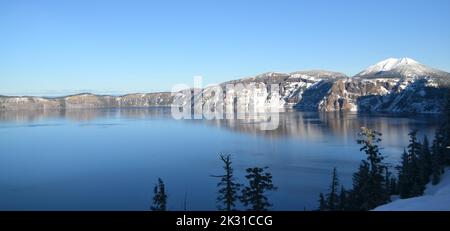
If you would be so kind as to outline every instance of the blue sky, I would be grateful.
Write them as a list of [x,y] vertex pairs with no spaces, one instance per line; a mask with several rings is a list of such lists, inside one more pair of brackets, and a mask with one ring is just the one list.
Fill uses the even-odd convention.
[[370,1],[332,0],[282,1],[234,1],[172,1],[64,0],[51,1],[39,0],[0,0],[0,94],[15,95],[29,94],[33,95],[60,94],[88,91],[100,93],[119,93],[161,91],[170,90],[175,83],[193,84],[193,76],[202,75],[205,83],[215,83],[271,71],[287,72],[311,69],[328,69],[352,75],[372,64],[390,57],[410,57],[430,66],[450,72],[450,0]]

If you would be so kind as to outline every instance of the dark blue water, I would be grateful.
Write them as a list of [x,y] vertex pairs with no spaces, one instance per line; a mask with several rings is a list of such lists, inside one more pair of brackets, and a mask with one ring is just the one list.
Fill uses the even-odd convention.
[[383,140],[381,145],[389,163],[396,165],[408,139],[407,134],[411,129],[419,129],[421,134],[432,135],[439,122],[437,116],[387,115],[365,115],[334,113],[309,113],[293,111],[281,113],[279,129],[271,131],[260,131],[258,125],[245,120],[213,121],[188,121],[172,120],[169,110],[161,108],[150,109],[94,110],[27,112],[0,112],[0,210],[148,210],[153,194],[153,187],[159,176],[165,181],[168,192],[168,206],[170,210],[183,210],[185,198],[187,210],[216,210],[216,190],[217,179],[210,176],[222,173],[222,166],[218,156],[219,152],[232,154],[235,172],[238,179],[244,183],[245,168],[257,166],[268,166],[278,191],[268,194],[275,210],[293,210],[316,209],[318,194],[326,190],[330,181],[332,168],[337,167],[340,178],[345,185],[350,186],[351,175],[364,157],[355,141],[360,127],[365,126],[383,132]]

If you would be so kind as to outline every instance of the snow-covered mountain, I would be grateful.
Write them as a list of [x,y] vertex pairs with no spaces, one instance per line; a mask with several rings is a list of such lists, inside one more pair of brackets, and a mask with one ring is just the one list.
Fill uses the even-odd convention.
[[365,77],[370,76],[383,75],[389,73],[401,72],[402,69],[411,70],[415,73],[418,72],[422,72],[422,70],[427,68],[423,65],[412,59],[408,58],[399,58],[401,59],[393,58],[389,58],[369,67],[365,70],[356,75],[356,76]]
[[390,58],[373,65],[351,78],[334,82],[330,89],[317,104],[319,110],[328,111],[340,111],[344,110],[361,111],[394,112],[433,113],[441,111],[443,103],[443,97],[450,85],[450,74],[446,72],[430,68],[410,58]]
[[[220,98],[215,94],[211,94],[215,88],[198,89],[190,92],[204,97],[188,97],[186,92],[179,92],[174,95],[169,92],[141,94],[133,94],[121,96],[108,96],[88,94],[84,94],[55,98],[29,97],[14,97],[0,96],[0,110],[21,109],[59,109],[82,108],[169,106],[174,102],[186,101],[185,106],[192,98],[201,100],[200,104],[209,108],[214,111],[222,106],[224,111],[235,110],[247,111],[256,108],[276,107],[281,108],[292,107],[310,111],[354,111],[379,112],[439,113],[442,109],[444,97],[450,87],[450,73],[428,67],[410,58],[390,58],[369,67],[353,77],[349,77],[341,73],[321,70],[303,71],[288,73],[277,73],[271,72],[251,77],[224,82],[220,85],[224,91]],[[240,89],[239,86],[247,86],[255,83],[255,88]],[[230,86],[235,89],[226,90]],[[276,91],[271,87],[276,86]]]
[[449,73],[434,69],[426,66],[410,58],[389,58],[369,67],[358,74],[354,77],[365,78],[401,78],[408,77],[412,78],[425,77],[450,77]]

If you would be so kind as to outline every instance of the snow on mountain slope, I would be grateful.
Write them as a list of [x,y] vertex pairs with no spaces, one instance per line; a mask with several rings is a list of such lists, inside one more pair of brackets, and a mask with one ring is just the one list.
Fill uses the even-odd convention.
[[371,66],[362,72],[357,75],[363,76],[364,75],[374,74],[382,72],[390,71],[396,68],[406,65],[415,66],[419,65],[420,64],[416,61],[412,59],[408,58],[403,58],[399,59],[395,58],[391,58],[384,60],[372,66]]
[[429,67],[414,60],[410,58],[389,58],[369,67],[356,75],[355,74],[355,78],[417,78],[419,77],[450,78],[449,73],[445,72],[435,69]]
[[378,207],[373,210],[376,211],[450,211],[450,168],[448,168],[441,178],[441,182],[437,185],[428,184],[423,196],[405,199],[398,199],[392,202]]
[[337,72],[328,71],[324,70],[310,70],[308,71],[299,71],[291,73],[290,72],[291,77],[290,78],[302,77],[306,78],[319,79],[319,80],[332,79],[344,78],[348,77],[344,74]]

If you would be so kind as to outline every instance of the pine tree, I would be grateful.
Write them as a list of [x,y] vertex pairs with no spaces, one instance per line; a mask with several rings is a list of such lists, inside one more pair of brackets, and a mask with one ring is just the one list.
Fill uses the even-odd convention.
[[421,149],[419,142],[417,140],[417,130],[413,130],[409,133],[410,139],[408,147],[408,156],[410,167],[410,175],[413,186],[420,178],[418,159],[419,153]]
[[417,131],[418,130],[414,129],[410,131],[408,135],[409,135],[410,139],[409,140],[408,149],[408,153],[410,156],[410,158],[416,158],[421,148],[421,146],[417,139]]
[[[393,193],[393,189],[391,174],[388,167],[385,167],[385,179],[384,184],[385,189],[386,197],[390,198],[390,194],[391,196]],[[394,180],[395,182],[395,177]]]
[[410,197],[410,192],[412,187],[410,173],[410,160],[407,152],[404,149],[404,151],[401,158],[402,162],[400,163],[402,164],[397,167],[399,169],[399,173],[398,180],[399,178],[398,186],[400,197],[401,198],[406,198]]
[[[425,135],[424,139],[423,144],[420,144],[417,139],[417,130],[412,130],[409,134],[410,139],[409,140],[408,151],[402,155],[402,162],[399,167],[399,180],[398,184],[400,197],[402,198],[406,198],[419,196],[423,194],[426,185],[429,181],[430,175],[433,174],[433,176],[436,180],[435,173],[432,172],[437,162],[433,163],[433,156],[430,151],[428,139]],[[438,150],[435,142],[433,145],[433,152],[435,152],[434,149]]]
[[436,184],[439,183],[441,174],[442,174],[446,165],[450,165],[450,88],[446,95],[446,102],[442,112],[442,123],[439,129],[436,131],[434,140],[433,141],[431,159],[432,184]]
[[324,211],[328,210],[326,203],[325,198],[322,192],[321,194],[320,192],[319,197],[319,211]]
[[423,141],[422,146],[421,144],[422,149],[420,153],[419,161],[420,165],[420,169],[422,184],[425,186],[429,181],[430,176],[432,172],[431,159],[432,159],[430,149],[429,142],[427,137],[425,134]]
[[370,183],[368,179],[370,178],[370,167],[367,161],[363,160],[360,165],[358,171],[353,174],[353,189],[349,193],[347,206],[349,210],[367,211],[373,208],[369,203],[370,197],[371,197],[370,192]]
[[329,210],[333,211],[338,209],[338,207],[339,197],[337,193],[339,184],[338,176],[337,175],[337,171],[335,167],[333,170],[332,179],[332,181],[329,187],[329,192],[327,195],[327,206]]
[[444,108],[442,118],[444,122],[443,123],[441,127],[440,131],[442,138],[442,150],[443,160],[442,165],[446,166],[444,165],[450,166],[450,89],[449,87],[446,95],[446,99],[445,108]]
[[359,151],[363,151],[366,153],[368,162],[370,163],[370,169],[371,173],[375,175],[378,174],[382,175],[381,174],[384,168],[384,167],[381,163],[383,159],[384,159],[379,150],[378,144],[381,142],[381,138],[380,138],[382,134],[376,131],[363,127],[358,135],[362,138],[357,140],[357,143],[362,145],[362,146]]
[[421,196],[425,190],[426,183],[422,176],[424,175],[422,171],[424,168],[422,160],[423,156],[422,152],[423,150],[422,146],[417,139],[417,130],[413,130],[409,133],[410,137],[410,142],[408,146],[408,154],[411,162],[411,166],[410,168],[411,172],[412,182],[411,192],[410,193],[412,197]]
[[345,189],[344,186],[341,186],[341,191],[339,197],[338,209],[342,211],[346,210],[347,197],[346,193],[347,194]]
[[221,178],[217,186],[219,188],[218,193],[217,201],[219,210],[230,211],[235,210],[235,204],[238,199],[238,193],[241,185],[238,183],[236,183],[233,175],[233,171],[231,157],[230,155],[220,155],[220,158],[224,165],[223,168],[225,171],[225,175],[215,176]]
[[432,151],[432,157],[431,155],[432,161],[431,160],[432,167],[431,165],[432,171],[432,184],[435,185],[439,183],[440,181],[440,177],[442,172],[441,157],[442,156],[441,151],[442,153],[441,148],[439,142],[438,134],[436,134],[436,137],[434,141],[433,140]]
[[395,177],[392,177],[390,180],[390,195],[396,195],[398,194],[398,190],[397,181]]
[[444,129],[441,128],[437,130],[436,143],[439,151],[437,152],[437,156],[441,169],[441,173],[445,172],[444,171],[444,166],[446,166],[446,150],[448,150],[446,145],[445,142],[445,133]]
[[425,188],[425,184],[423,184],[419,157],[421,156],[421,152],[422,148],[420,144],[417,139],[417,130],[413,130],[409,133],[410,139],[408,147],[409,170],[409,175],[410,179],[409,180],[410,184],[409,193],[408,197],[414,197],[422,195]]
[[158,182],[156,186],[155,184],[154,191],[153,203],[152,206],[149,208],[153,211],[166,211],[167,209],[167,197],[164,183],[161,178],[158,178]]
[[359,135],[361,138],[357,140],[357,143],[362,145],[360,150],[365,152],[367,159],[366,163],[368,164],[369,172],[369,176],[364,179],[360,179],[360,181],[365,181],[364,184],[367,184],[367,187],[363,189],[368,191],[362,193],[368,197],[366,202],[367,206],[362,206],[368,209],[372,209],[379,205],[383,204],[389,201],[389,197],[384,183],[385,179],[383,171],[386,167],[382,162],[384,158],[380,152],[378,144],[381,142],[381,138],[380,138],[382,134],[376,131],[363,127]]
[[275,191],[277,188],[273,185],[272,181],[272,177],[271,173],[263,171],[269,167],[261,168],[255,167],[253,168],[249,168],[246,170],[247,174],[246,177],[249,181],[249,185],[245,187],[242,191],[242,195],[240,199],[244,206],[249,207],[249,211],[266,211],[272,205],[265,194],[268,191]]

